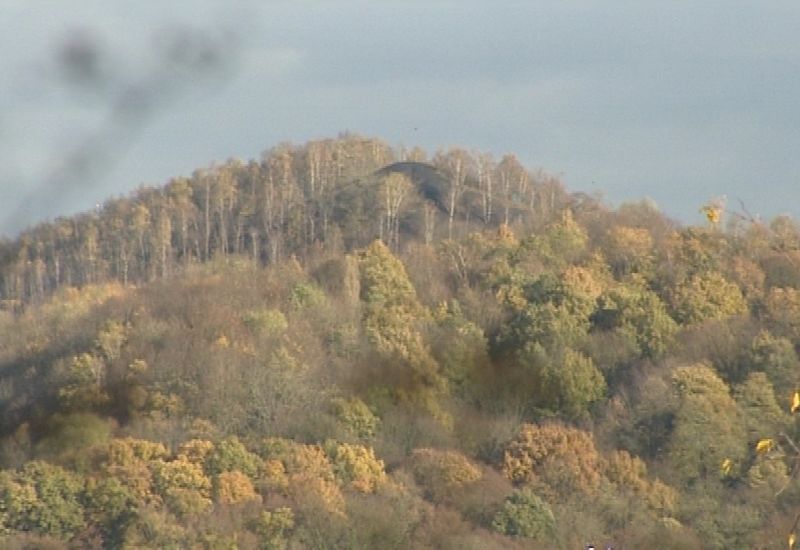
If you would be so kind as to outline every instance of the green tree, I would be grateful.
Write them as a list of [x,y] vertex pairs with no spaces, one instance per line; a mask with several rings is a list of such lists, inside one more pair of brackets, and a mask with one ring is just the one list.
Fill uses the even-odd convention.
[[529,489],[525,488],[520,490],[515,490],[505,501],[502,507],[495,516],[492,522],[492,529],[502,534],[515,537],[532,538],[544,540],[553,538],[555,531],[555,518],[549,505]]
[[76,475],[61,468],[42,461],[30,461],[17,473],[5,472],[0,473],[0,509],[5,527],[21,531],[28,531],[68,539],[84,525],[84,510],[81,504],[81,499],[84,488],[83,480]]
[[597,402],[605,396],[606,383],[602,374],[594,365],[591,359],[580,352],[566,348],[554,354],[548,354],[539,344],[527,344],[519,354],[519,361],[529,376],[527,383],[531,389],[530,396],[534,407],[573,418],[581,417],[592,404]]
[[529,282],[521,281],[512,281],[511,288],[502,289],[501,294],[514,313],[508,326],[501,334],[501,341],[512,347],[519,347],[529,342],[535,342],[549,350],[555,350],[561,347],[569,346],[576,347],[585,337],[590,327],[590,318],[597,306],[596,301],[602,290],[602,286],[588,269],[571,266],[562,270],[558,274],[547,272]]
[[710,319],[720,319],[741,314],[747,311],[747,303],[738,286],[726,280],[721,274],[714,272],[709,272],[701,274],[696,274],[676,288],[672,299],[675,318],[682,323],[695,323]]
[[337,418],[345,428],[349,432],[361,439],[367,439],[374,436],[380,420],[362,400],[358,397],[354,397],[349,399],[339,398],[332,399],[332,405]]
[[703,478],[719,476],[720,464],[727,459],[739,464],[747,454],[747,433],[741,412],[732,398],[728,387],[711,368],[703,364],[677,367],[671,379],[680,400],[667,450],[671,466],[685,483],[693,483]]
[[669,347],[678,328],[676,323],[668,314],[665,305],[656,294],[640,284],[626,284],[610,289],[600,297],[597,311],[593,318],[595,326],[606,330],[610,329],[631,338],[636,344],[643,356],[652,358],[663,354]]
[[192,515],[202,512],[210,506],[211,482],[198,465],[181,459],[169,461],[155,460],[151,465],[153,476],[153,488],[156,493],[163,498],[170,510],[180,516]]
[[571,210],[565,209],[560,220],[550,224],[541,235],[534,236],[525,246],[533,249],[547,264],[557,267],[576,262],[586,253],[588,242],[588,232],[574,218]]
[[262,511],[258,519],[252,522],[250,527],[260,537],[261,547],[265,550],[281,550],[286,548],[287,542],[286,538],[295,527],[295,516],[292,509],[287,507],[282,507],[274,509]]
[[748,435],[748,442],[752,445],[767,434],[774,434],[782,431],[787,427],[789,419],[777,402],[773,388],[766,374],[762,372],[751,372],[742,384],[735,388],[734,397],[744,417]]
[[204,468],[208,475],[218,475],[224,472],[233,471],[238,471],[243,473],[251,478],[255,478],[259,470],[261,460],[256,454],[252,453],[234,436],[225,439],[218,443],[207,455],[205,459]]
[[[767,330],[763,330],[756,335],[751,344],[748,356],[748,361],[753,370],[764,372],[772,384],[773,388],[790,389],[795,387],[798,382],[798,372],[800,372],[800,360],[791,341],[784,337],[776,337]],[[791,392],[783,390],[777,397],[784,410],[788,409]]]
[[134,517],[137,509],[137,502],[130,490],[117,479],[113,477],[106,478],[89,478],[87,482],[85,498],[87,516],[92,522],[100,526],[105,539],[109,546],[120,545],[125,530]]
[[432,329],[430,338],[433,356],[441,367],[441,372],[446,378],[451,389],[460,396],[469,395],[486,375],[489,365],[488,343],[483,331],[480,327],[465,316],[458,301],[448,304],[442,304],[435,314],[435,325]]

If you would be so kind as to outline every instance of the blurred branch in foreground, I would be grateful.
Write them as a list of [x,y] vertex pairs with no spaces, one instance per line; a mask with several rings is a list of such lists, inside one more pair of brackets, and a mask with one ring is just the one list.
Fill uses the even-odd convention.
[[91,191],[131,145],[139,134],[158,113],[194,89],[224,82],[235,66],[239,51],[237,35],[230,30],[217,28],[191,28],[187,26],[175,26],[153,33],[150,48],[144,52],[151,58],[139,67],[135,67],[104,45],[96,31],[76,28],[57,46],[54,58],[55,70],[46,84],[54,88],[62,85],[92,106],[100,115],[100,122],[90,131],[75,137],[74,146],[54,155],[45,165],[42,180],[39,184],[20,186],[23,190],[17,210],[0,223],[0,231],[15,233],[49,210],[48,205],[61,202],[69,195]]

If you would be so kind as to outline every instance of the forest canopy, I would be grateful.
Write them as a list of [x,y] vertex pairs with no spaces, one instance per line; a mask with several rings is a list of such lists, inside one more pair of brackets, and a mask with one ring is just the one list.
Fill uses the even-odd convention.
[[556,176],[523,166],[516,158],[452,148],[429,155],[419,148],[397,150],[378,140],[348,134],[303,145],[280,144],[253,161],[230,160],[108,202],[94,211],[37,225],[0,245],[0,542],[8,548],[578,548],[588,543],[628,548],[784,548],[800,508],[796,411],[800,364],[800,226],[785,216],[767,222],[708,203],[705,226],[681,226],[645,199],[611,208],[596,196],[568,192]]

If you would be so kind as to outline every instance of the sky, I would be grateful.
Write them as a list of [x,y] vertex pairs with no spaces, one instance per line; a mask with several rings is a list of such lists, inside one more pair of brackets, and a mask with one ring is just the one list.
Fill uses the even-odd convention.
[[[560,175],[569,190],[601,194],[610,206],[649,197],[668,215],[689,224],[700,220],[699,207],[711,200],[725,200],[729,209],[769,218],[783,214],[800,217],[800,5],[797,1],[683,0],[436,1],[242,0],[173,0],[169,2],[4,0],[0,4],[0,170],[0,234],[9,237],[37,222],[85,210],[143,185],[156,185],[230,157],[250,159],[282,141],[300,143],[349,131],[385,140],[395,146],[421,146],[430,152],[452,146],[517,156],[529,167]],[[216,55],[205,66],[174,55],[176,45]]]

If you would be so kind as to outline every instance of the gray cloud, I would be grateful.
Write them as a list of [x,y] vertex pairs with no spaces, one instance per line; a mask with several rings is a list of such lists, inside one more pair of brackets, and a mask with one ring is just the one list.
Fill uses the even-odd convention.
[[[8,171],[2,182],[4,211],[0,228],[13,232],[44,216],[69,213],[71,204],[82,204],[84,209],[92,200],[101,201],[109,191],[105,177],[157,113],[189,89],[207,86],[209,74],[225,75],[235,61],[232,54],[236,41],[236,34],[216,26],[200,28],[178,23],[149,30],[135,50],[127,43],[121,51],[116,51],[103,42],[100,27],[94,22],[88,27],[69,27],[52,49],[49,64],[44,63],[31,82],[22,81],[23,87],[13,90],[6,104],[17,112],[9,119],[22,138],[44,132],[47,138],[18,141],[8,162]],[[39,84],[39,93],[24,94],[24,85]],[[114,20],[100,18],[107,24],[101,31],[110,32]],[[47,147],[54,137],[58,142]]]
[[[22,30],[0,33],[0,45],[42,56],[56,35],[74,22],[98,30],[122,52],[133,49],[131,67],[143,64],[141,36],[163,22],[211,24],[222,12],[241,41],[241,68],[222,89],[209,93],[194,90],[139,129],[138,136],[92,184],[80,192],[63,191],[57,205],[34,204],[30,220],[87,207],[106,196],[129,190],[142,182],[157,183],[228,156],[252,157],[275,142],[330,136],[347,129],[429,149],[454,143],[501,153],[514,150],[529,164],[564,174],[568,187],[586,191],[603,190],[613,202],[651,196],[669,213],[692,222],[701,203],[715,196],[741,197],[750,210],[769,216],[784,212],[800,215],[798,164],[800,110],[796,98],[800,85],[800,7],[790,0],[755,3],[740,0],[660,3],[621,1],[502,2],[462,1],[383,3],[360,1],[236,3],[246,16],[237,18],[224,2],[182,0],[165,7],[130,2],[130,10],[98,2],[94,11],[50,4],[49,17],[40,23],[42,8],[21,2]],[[35,187],[37,171],[31,165],[52,165],[55,137],[92,129],[93,111],[67,102],[56,92],[36,92],[23,98],[8,96],[0,104],[17,114],[0,118],[4,170],[0,170],[0,216],[13,220],[9,185]],[[2,225],[7,232],[20,228],[19,220]]]

